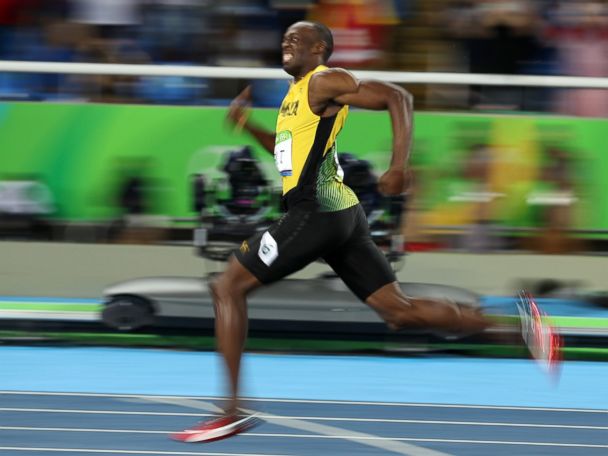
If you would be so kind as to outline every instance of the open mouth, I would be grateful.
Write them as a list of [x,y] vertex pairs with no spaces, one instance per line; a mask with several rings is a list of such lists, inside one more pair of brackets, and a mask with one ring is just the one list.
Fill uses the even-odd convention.
[[286,54],[283,54],[282,60],[284,64],[289,63],[293,58],[293,54],[289,53],[284,53]]

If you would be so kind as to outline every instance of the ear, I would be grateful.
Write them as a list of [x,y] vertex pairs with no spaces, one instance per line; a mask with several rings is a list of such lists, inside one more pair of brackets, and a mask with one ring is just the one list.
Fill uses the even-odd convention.
[[313,47],[313,53],[316,54],[323,54],[325,51],[327,46],[326,46],[325,42],[321,41],[318,41]]

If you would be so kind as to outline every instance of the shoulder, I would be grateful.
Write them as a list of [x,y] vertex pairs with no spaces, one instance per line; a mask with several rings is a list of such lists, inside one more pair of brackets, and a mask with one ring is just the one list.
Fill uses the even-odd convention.
[[315,72],[311,77],[311,83],[341,83],[339,82],[348,83],[357,82],[357,78],[350,72],[342,68],[336,68],[327,68],[320,71]]
[[328,68],[317,72],[312,75],[309,84],[310,90],[315,92],[319,91],[324,92],[328,92],[335,96],[336,94],[353,92],[357,90],[359,83],[358,79],[350,72],[342,68]]

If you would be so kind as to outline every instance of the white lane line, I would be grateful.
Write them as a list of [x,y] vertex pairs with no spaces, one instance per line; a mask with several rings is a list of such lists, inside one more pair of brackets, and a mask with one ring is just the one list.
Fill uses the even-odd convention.
[[[601,430],[608,430],[608,426],[553,424],[521,423],[501,422],[492,422],[441,420],[427,420],[376,418],[329,417],[307,416],[294,416],[257,414],[258,418],[265,419],[269,418],[279,420],[298,420],[321,421],[344,422],[381,423],[408,424],[441,425],[477,426],[500,427],[545,428],[566,429]],[[63,409],[25,408],[18,408],[0,407],[0,411],[20,412],[82,414],[134,415],[139,416],[173,416],[196,417],[211,417],[216,415],[208,413],[188,413],[166,412],[131,411],[95,410]]]
[[137,411],[97,410],[75,409],[56,409],[34,408],[22,408],[0,407],[0,412],[4,411],[11,412],[18,412],[53,413],[78,414],[98,414],[121,415],[132,415],[155,416],[174,416],[197,417],[214,416],[213,414],[176,412],[159,412]]
[[[451,454],[432,450],[411,444],[390,439],[375,439],[374,436],[360,432],[347,430],[331,426],[309,422],[304,420],[286,419],[280,419],[272,415],[266,415],[265,421],[282,426],[294,429],[298,431],[305,431],[328,438],[333,438],[339,434],[341,439],[365,445],[406,456],[452,456]],[[198,400],[184,399],[169,399],[149,398],[150,401],[166,403],[194,408],[195,409],[214,412],[218,410],[216,406],[208,402]],[[249,410],[244,410],[248,413],[256,413]]]
[[[497,445],[509,445],[532,446],[566,447],[585,448],[608,448],[608,445],[600,444],[561,443],[559,442],[541,442],[519,441],[480,440],[456,439],[423,438],[389,437],[367,436],[369,437],[361,437],[362,440],[387,440],[405,442],[451,443],[472,444]],[[296,438],[331,439],[349,439],[348,437],[340,436],[312,435],[286,434],[246,434],[259,437],[281,437]]]
[[[374,441],[381,442],[421,442],[444,443],[508,445],[531,446],[567,447],[584,448],[608,448],[608,445],[600,444],[567,443],[555,442],[510,441],[492,440],[450,439],[406,437],[384,437],[361,434],[355,440],[370,442]],[[105,429],[63,428],[12,427],[4,426],[0,429],[5,430],[65,432],[110,433],[153,434],[168,434],[172,431],[149,431],[145,430]],[[353,437],[350,431],[339,430],[344,434],[337,435],[296,434],[276,433],[259,433],[249,432],[242,435],[247,437],[282,438],[288,438],[344,440],[353,440]],[[428,453],[418,452],[420,453],[411,453],[417,456]]]
[[[350,405],[382,406],[393,407],[443,408],[462,409],[499,410],[534,411],[591,413],[608,414],[608,409],[562,408],[517,406],[504,406],[461,404],[410,403],[390,402],[360,401],[322,400],[304,399],[285,399],[263,398],[243,398],[244,402],[292,403],[315,404]],[[153,400],[157,398],[177,399],[212,400],[223,400],[227,398],[223,397],[193,396],[161,395],[122,394],[106,393],[51,392],[29,391],[16,391],[0,390],[0,394],[11,395],[55,396],[82,397],[137,398],[138,399]]]
[[49,427],[37,427],[15,426],[0,426],[0,430],[30,431],[43,432],[72,432],[95,433],[120,433],[143,434],[170,434],[172,431],[152,430],[124,429],[110,429],[88,428],[71,428]]
[[131,454],[183,456],[290,456],[283,454],[275,454],[231,453],[205,452],[173,451],[138,450],[101,449],[77,448],[57,448],[35,447],[0,447],[0,451],[19,451],[42,452],[59,452],[82,453],[122,454]]

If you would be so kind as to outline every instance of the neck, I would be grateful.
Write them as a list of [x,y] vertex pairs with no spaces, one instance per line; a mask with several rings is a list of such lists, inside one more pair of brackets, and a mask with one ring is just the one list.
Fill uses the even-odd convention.
[[308,66],[304,68],[299,72],[297,76],[294,76],[294,82],[298,82],[315,69],[320,65],[324,64],[319,62],[312,65],[313,66]]

